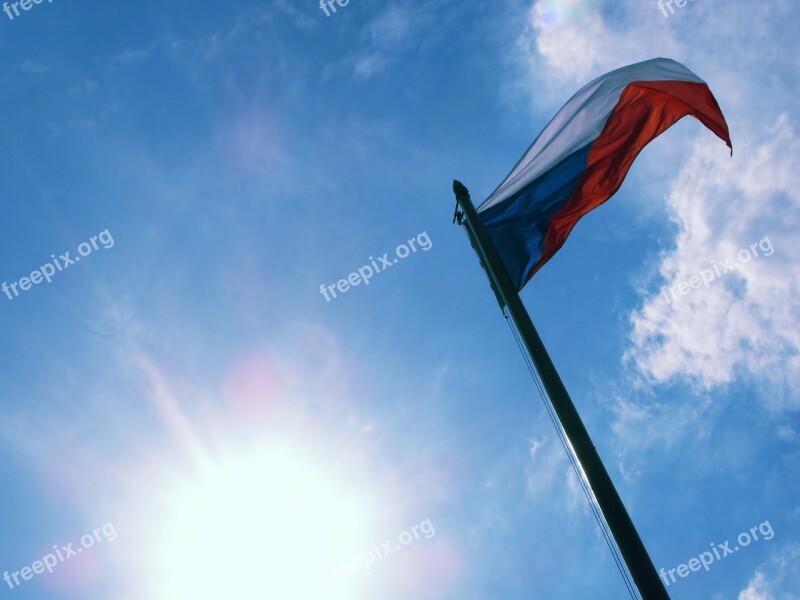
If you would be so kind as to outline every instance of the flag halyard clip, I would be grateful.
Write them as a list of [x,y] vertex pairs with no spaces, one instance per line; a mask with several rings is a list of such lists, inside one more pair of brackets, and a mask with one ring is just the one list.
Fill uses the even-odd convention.
[[453,224],[463,225],[464,217],[464,212],[458,209],[460,206],[458,200],[456,200],[455,208],[453,218]]

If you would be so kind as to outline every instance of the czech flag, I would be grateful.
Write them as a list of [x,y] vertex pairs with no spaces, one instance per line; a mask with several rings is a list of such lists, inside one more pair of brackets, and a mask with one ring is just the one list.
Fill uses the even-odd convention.
[[727,123],[708,85],[682,64],[669,59],[658,58],[618,69],[594,80],[573,96],[546,127],[504,181],[476,210],[518,290],[559,250],[580,218],[609,199],[618,190],[635,158],[647,144],[684,116],[693,115],[732,148]]

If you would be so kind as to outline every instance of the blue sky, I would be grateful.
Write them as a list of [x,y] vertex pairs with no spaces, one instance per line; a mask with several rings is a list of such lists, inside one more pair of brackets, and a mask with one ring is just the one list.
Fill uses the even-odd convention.
[[[670,569],[767,521],[775,534],[669,585],[672,598],[800,599],[799,353],[797,233],[800,225],[796,3],[695,0],[665,18],[654,1],[504,0],[488,3],[354,0],[327,18],[316,2],[106,2],[98,5],[54,0],[0,19],[2,139],[5,158],[0,209],[0,282],[12,283],[106,231],[83,259],[12,299],[0,293],[0,447],[4,492],[0,497],[0,572],[14,573],[111,522],[82,553],[1,593],[10,597],[120,600],[235,597],[366,599],[623,599],[627,593],[464,232],[452,225],[452,179],[464,181],[478,202],[495,188],[558,108],[589,79],[620,66],[662,55],[681,61],[709,82],[730,124],[735,154],[696,121],[684,119],[642,153],[617,196],[579,223],[564,248],[521,293],[657,567]],[[328,303],[319,291],[424,232],[432,244]],[[768,237],[774,250],[667,304],[660,292]],[[319,574],[360,557],[428,519],[436,531],[331,584]]]

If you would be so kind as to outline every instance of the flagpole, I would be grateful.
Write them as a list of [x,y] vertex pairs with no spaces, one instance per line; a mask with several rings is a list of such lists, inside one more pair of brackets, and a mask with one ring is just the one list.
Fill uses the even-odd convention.
[[644,600],[669,600],[669,596],[615,488],[579,415],[494,246],[479,218],[466,187],[458,181],[454,181],[453,186],[457,202],[462,209],[470,239],[489,277],[493,290],[512,318],[524,342],[526,348],[537,370],[561,425],[594,494],[604,517],[637,587]]

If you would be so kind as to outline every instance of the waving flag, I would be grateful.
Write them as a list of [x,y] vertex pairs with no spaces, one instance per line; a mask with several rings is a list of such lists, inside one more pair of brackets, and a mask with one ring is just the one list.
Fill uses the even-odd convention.
[[599,77],[580,90],[557,114],[502,183],[477,210],[480,217],[518,291],[559,250],[580,218],[609,199],[618,190],[635,158],[647,144],[684,116],[693,115],[732,148],[727,125],[719,107],[707,84],[682,64],[669,59],[659,58],[628,66]]

